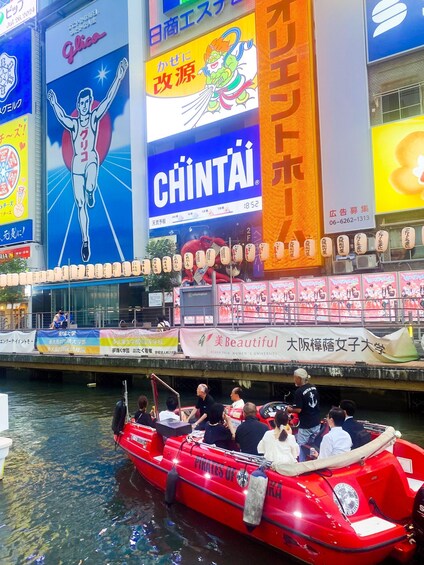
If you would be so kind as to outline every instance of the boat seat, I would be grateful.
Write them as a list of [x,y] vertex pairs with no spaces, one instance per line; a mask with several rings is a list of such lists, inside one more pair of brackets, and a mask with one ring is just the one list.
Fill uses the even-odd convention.
[[158,434],[166,438],[173,437],[177,437],[190,434],[192,430],[191,424],[185,422],[168,419],[169,420],[156,421],[156,430]]

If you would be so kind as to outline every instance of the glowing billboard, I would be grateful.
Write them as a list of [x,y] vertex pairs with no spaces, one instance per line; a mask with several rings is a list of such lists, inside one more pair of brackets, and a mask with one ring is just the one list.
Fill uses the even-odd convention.
[[36,15],[37,7],[37,0],[11,0],[8,4],[4,6],[0,9],[0,36],[11,31]]
[[[312,10],[311,1],[281,3],[274,0],[262,0],[256,3],[256,26],[259,57],[258,76],[260,103],[259,108],[261,145],[263,197],[263,224],[264,240],[270,243],[281,240],[287,244],[293,239],[299,240],[301,247],[306,238],[320,239],[321,233],[320,185],[318,168],[317,125],[316,116],[312,21]],[[285,259],[279,262],[273,256],[264,264],[267,270],[321,265],[322,260],[318,253],[314,258],[307,258],[301,253],[298,259]]]
[[218,29],[146,63],[147,121],[147,136],[148,142],[163,138],[248,111],[258,106],[256,78],[257,71],[255,27],[254,15],[252,14]]
[[384,213],[423,208],[424,202],[424,117],[420,116],[411,119],[394,122],[372,128],[372,135],[374,170],[376,213]]

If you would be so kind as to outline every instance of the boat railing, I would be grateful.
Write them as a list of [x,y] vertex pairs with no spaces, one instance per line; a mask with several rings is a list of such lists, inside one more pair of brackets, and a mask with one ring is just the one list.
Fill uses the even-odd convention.
[[159,396],[157,386],[158,383],[163,386],[175,395],[177,399],[178,405],[178,410],[180,421],[183,421],[182,418],[181,402],[179,393],[164,381],[152,372],[149,376],[151,380],[153,397],[157,413],[158,415]]

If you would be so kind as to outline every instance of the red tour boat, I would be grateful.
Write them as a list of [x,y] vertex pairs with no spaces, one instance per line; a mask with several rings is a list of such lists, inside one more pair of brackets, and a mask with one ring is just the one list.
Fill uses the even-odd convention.
[[[400,438],[393,428],[365,422],[374,439],[366,445],[344,454],[324,459],[286,465],[271,466],[261,457],[223,449],[202,443],[199,433],[192,433],[191,424],[175,421],[158,422],[155,429],[129,421],[126,397],[117,404],[112,424],[116,442],[127,454],[143,477],[164,492],[166,503],[178,502],[198,511],[254,539],[265,543],[309,564],[328,565],[342,558],[344,565],[375,565],[390,557],[401,563],[409,563],[424,542],[424,449]],[[276,409],[281,409],[282,402],[273,402],[259,409],[263,419],[270,422]],[[156,381],[166,385],[152,374],[152,382],[157,406]]]

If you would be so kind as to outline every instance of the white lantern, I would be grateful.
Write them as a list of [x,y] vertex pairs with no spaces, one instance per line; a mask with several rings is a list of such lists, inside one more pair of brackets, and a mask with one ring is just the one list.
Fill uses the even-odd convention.
[[249,243],[245,245],[245,260],[248,262],[254,262],[256,254],[256,248],[254,244],[250,243]]
[[389,233],[385,230],[378,230],[376,233],[376,238],[375,245],[377,254],[378,253],[384,253],[386,252],[388,248],[389,238]]
[[229,265],[231,261],[231,255],[230,250],[228,246],[222,246],[219,251],[220,255],[221,264],[224,265]]
[[63,279],[62,272],[62,268],[60,267],[55,267],[54,270],[54,282],[61,282]]
[[98,279],[102,279],[103,277],[103,264],[101,263],[96,263],[94,266],[94,278]]
[[112,265],[112,275],[114,278],[118,278],[121,277],[122,273],[122,264],[119,262],[114,262]]
[[259,244],[258,248],[259,256],[259,260],[263,262],[269,259],[269,244],[264,242],[260,243]]
[[85,264],[79,264],[77,267],[77,274],[78,280],[82,280],[85,279],[86,273]]
[[127,277],[131,276],[132,271],[131,270],[131,264],[129,261],[126,261],[122,262],[122,272],[123,276]]
[[306,258],[314,258],[316,254],[316,244],[315,239],[310,238],[306,238],[304,244],[304,254]]
[[174,254],[172,257],[172,259],[173,271],[178,272],[180,272],[182,269],[182,256],[179,254]]
[[415,229],[412,227],[404,227],[402,230],[401,235],[402,247],[407,250],[412,250],[415,246]]
[[349,237],[346,235],[341,235],[337,237],[337,251],[338,255],[343,256],[345,256],[349,255],[350,249]]
[[113,269],[112,268],[112,264],[110,263],[107,263],[103,264],[103,277],[107,279],[111,278],[112,276]]
[[284,255],[284,243],[280,241],[278,241],[274,243],[274,255],[276,260],[280,260],[283,259]]
[[333,243],[331,238],[329,237],[322,237],[320,241],[320,250],[322,257],[327,258],[332,257],[333,253]]
[[192,253],[191,252],[187,252],[185,253],[184,254],[183,260],[184,262],[184,269],[189,270],[193,269],[194,262],[194,258]]
[[232,247],[232,261],[236,263],[241,263],[243,259],[243,249],[242,245],[238,244],[237,244]]
[[289,255],[291,259],[298,259],[300,254],[300,244],[298,240],[291,240],[288,245]]
[[195,258],[196,266],[201,269],[202,269],[205,267],[206,263],[206,258],[205,251],[203,250],[197,250],[195,254]]
[[132,275],[135,276],[139,276],[141,273],[141,265],[139,260],[133,260],[131,263],[131,267]]
[[164,273],[168,273],[172,272],[172,260],[170,256],[164,256],[162,259],[162,268]]
[[160,275],[162,271],[162,263],[160,258],[155,257],[155,258],[152,259],[152,270],[155,275]]
[[21,273],[19,273],[19,285],[25,286],[27,283],[27,273],[25,272]]
[[35,284],[39,284],[41,281],[41,275],[40,271],[37,271],[33,273],[31,279],[32,277],[32,282]]
[[210,248],[206,250],[206,263],[208,267],[212,267],[215,265],[216,255],[216,250],[212,248]]
[[150,259],[145,259],[141,261],[141,271],[144,276],[146,276],[150,275],[151,271],[151,263]]
[[7,275],[5,274],[0,274],[0,287],[3,287],[7,286]]
[[7,275],[7,286],[17,286],[19,283],[19,275],[16,273],[10,273],[8,274]]
[[77,280],[78,278],[78,269],[77,265],[70,265],[70,279],[73,280]]
[[54,274],[54,270],[52,269],[48,269],[47,272],[47,282],[54,282],[55,279]]
[[367,237],[365,233],[357,233],[354,237],[354,250],[357,255],[362,255],[366,253],[368,249],[368,244]]
[[86,264],[85,269],[85,273],[87,278],[92,279],[94,278],[94,265],[92,264]]
[[[47,282],[47,273],[44,269],[43,271],[40,271],[40,283],[42,283],[42,284]],[[30,276],[29,278],[27,275],[27,284],[32,284],[32,280]]]

